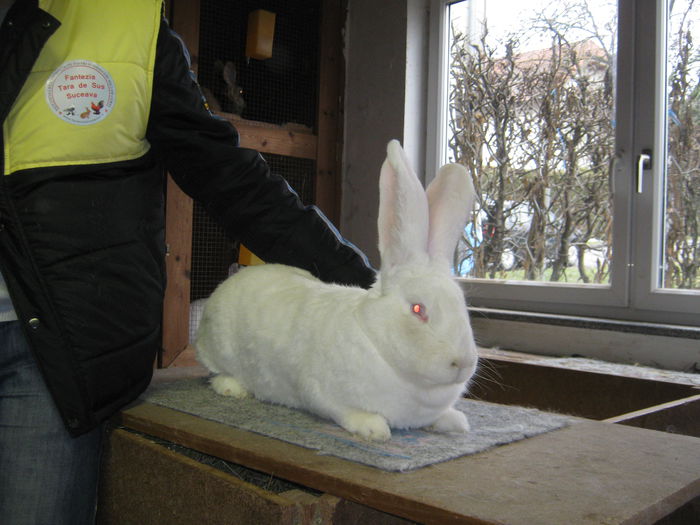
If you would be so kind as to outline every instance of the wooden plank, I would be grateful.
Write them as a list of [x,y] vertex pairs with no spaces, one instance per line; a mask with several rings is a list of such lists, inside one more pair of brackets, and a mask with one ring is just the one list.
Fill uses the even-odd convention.
[[210,525],[225,525],[234,523],[238,525],[283,524],[303,525],[365,523],[376,525],[409,525],[411,522],[327,494],[317,495],[295,488],[290,484],[265,477],[265,486],[260,486],[263,476],[254,471],[236,468],[226,471],[201,462],[198,453],[192,454],[193,459],[179,452],[172,451],[168,442],[157,443],[140,435],[120,429],[113,429],[106,435],[101,474],[97,525],[189,525],[203,523]]
[[621,363],[578,357],[558,357],[539,354],[530,354],[518,351],[508,351],[495,348],[479,347],[479,356],[485,358],[501,361],[506,361],[558,368],[562,368],[602,374],[646,379],[653,381],[700,387],[700,374],[687,372]]
[[292,124],[279,126],[277,125],[243,119],[239,116],[223,112],[216,112],[216,114],[228,120],[238,130],[242,147],[254,149],[263,153],[268,153],[306,159],[315,159],[317,154],[317,137],[311,130],[303,126]]
[[[193,202],[174,182],[168,175],[166,189],[166,244],[168,248],[166,259],[166,269],[168,283],[165,294],[163,308],[163,324],[162,353],[159,357],[159,366],[169,366],[186,347],[189,340],[189,314]],[[199,47],[199,20],[200,4],[199,0],[170,0],[167,7],[173,29],[179,33],[195,59],[193,66],[196,72],[196,59]]]
[[207,368],[197,363],[195,366],[171,367],[170,368],[157,370],[154,374],[152,381],[153,384],[182,379],[202,378],[207,377],[210,373]]
[[168,175],[166,191],[166,244],[168,248],[166,259],[167,287],[165,293],[163,308],[163,329],[162,344],[163,350],[160,360],[159,366],[168,367],[187,346],[189,341],[189,313],[193,202]]
[[341,179],[342,101],[344,73],[342,30],[344,26],[344,10],[342,0],[322,0],[321,7],[319,72],[320,79],[319,88],[317,127],[318,133],[317,166],[315,189],[315,203],[334,224],[339,224],[341,196]]
[[172,28],[178,33],[185,43],[191,56],[193,72],[197,73],[199,50],[200,16],[200,0],[170,0],[170,20]]
[[195,348],[191,345],[188,344],[184,350],[178,355],[176,359],[171,362],[170,367],[192,367],[199,366],[199,362],[197,361]]
[[118,429],[111,432],[107,440],[101,483],[97,520],[98,525],[124,525],[128,524],[151,525],[189,525],[197,523],[205,523],[211,525],[277,523],[281,525],[299,523],[304,509],[295,502],[225,474],[212,467],[204,465],[149,441],[140,436]]
[[521,356],[499,356],[483,357],[490,354],[481,350],[480,370],[470,388],[470,397],[506,404],[517,404],[599,420],[612,417],[691,396],[698,393],[692,385],[674,383],[643,378],[609,374],[553,365],[549,366],[541,361],[534,363]]
[[584,421],[571,427],[407,473],[391,473],[314,452],[297,446],[154,405],[143,403],[121,412],[120,422],[127,426],[239,464],[392,514],[427,524],[461,523],[518,524],[592,524],[653,523],[700,495],[700,439],[593,421]]
[[700,394],[694,396],[670,402],[614,417],[606,420],[608,422],[621,424],[691,436],[700,438]]

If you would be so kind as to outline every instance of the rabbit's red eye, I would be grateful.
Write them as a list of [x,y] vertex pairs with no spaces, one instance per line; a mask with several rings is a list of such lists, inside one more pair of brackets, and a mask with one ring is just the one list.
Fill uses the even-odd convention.
[[419,303],[415,303],[411,305],[411,310],[413,314],[419,318],[422,322],[427,322],[428,318],[427,313],[425,306]]

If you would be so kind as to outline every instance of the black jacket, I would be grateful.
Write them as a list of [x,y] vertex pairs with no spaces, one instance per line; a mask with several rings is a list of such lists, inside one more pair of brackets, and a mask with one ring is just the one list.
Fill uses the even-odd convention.
[[[271,174],[263,158],[255,151],[238,147],[238,135],[230,123],[212,116],[205,107],[200,90],[191,75],[183,47],[163,21],[158,39],[152,103],[147,134],[152,149],[140,159],[119,163],[29,169],[0,178],[0,265],[16,310],[48,386],[70,432],[75,436],[92,428],[144,391],[150,381],[155,354],[160,347],[164,268],[164,167],[186,193],[203,203],[210,214],[220,222],[231,237],[241,240],[266,261],[291,264],[307,269],[324,280],[369,287],[375,275],[360,252],[341,239],[320,212],[312,207],[303,207],[283,179]],[[0,122],[4,120],[42,46],[61,23],[38,8],[35,1],[18,1],[7,15],[0,37]]]

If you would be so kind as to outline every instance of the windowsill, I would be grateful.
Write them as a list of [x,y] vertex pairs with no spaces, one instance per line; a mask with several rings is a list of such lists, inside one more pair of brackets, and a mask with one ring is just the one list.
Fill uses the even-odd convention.
[[677,337],[689,339],[700,339],[700,328],[688,326],[642,322],[626,321],[588,317],[563,315],[476,307],[469,307],[470,315],[474,318],[501,320],[528,323],[552,325],[585,329],[604,330],[634,334],[653,335],[668,337]]
[[613,320],[609,319],[505,310],[479,307],[470,308],[472,326],[477,344],[484,347],[555,357],[584,357],[614,363],[641,365],[662,369],[697,373],[700,369],[700,327]]

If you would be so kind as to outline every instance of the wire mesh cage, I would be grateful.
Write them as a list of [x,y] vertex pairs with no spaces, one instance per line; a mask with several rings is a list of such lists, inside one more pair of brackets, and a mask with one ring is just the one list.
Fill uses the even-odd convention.
[[[197,57],[198,79],[213,109],[220,112],[237,114],[243,119],[312,130],[316,125],[319,78],[319,38],[320,0],[244,0],[230,1],[202,0],[200,6],[199,52]],[[228,238],[220,227],[209,217],[202,206],[195,202],[193,220],[192,261],[190,292],[192,302],[208,297],[219,283],[230,274],[238,256],[238,242]],[[302,159],[266,153],[265,158],[273,172],[283,176],[305,204],[313,204],[316,161],[308,159]],[[272,57],[265,60],[247,59],[245,53],[248,13],[262,8],[276,14]]]
[[304,159],[272,154],[263,154],[264,157],[270,167],[272,172],[282,175],[287,181],[293,190],[297,193],[304,204],[313,204],[314,200],[314,177],[316,169],[316,161],[309,159]]
[[[220,107],[221,111],[238,114],[245,119],[278,124],[292,123],[313,129],[315,125],[319,64],[318,56],[320,0],[245,0],[229,1],[201,0],[198,66],[198,78],[200,83]],[[261,8],[276,14],[272,57],[264,60],[246,58],[246,39],[249,14]],[[243,107],[236,99],[240,94],[243,100]]]
[[192,252],[190,282],[190,300],[194,301],[208,297],[220,282],[227,278],[231,270],[231,266],[237,261],[238,251],[238,243],[228,238],[221,227],[208,215],[203,206],[195,201],[193,212],[193,221]]
[[[237,262],[239,243],[228,238],[221,227],[208,215],[203,206],[195,201],[193,215],[192,260],[190,295],[192,301],[208,297],[220,282],[227,278],[236,269],[230,267]],[[272,171],[283,176],[305,204],[313,203],[315,163],[313,160],[296,158],[278,155],[266,154],[265,158]]]

